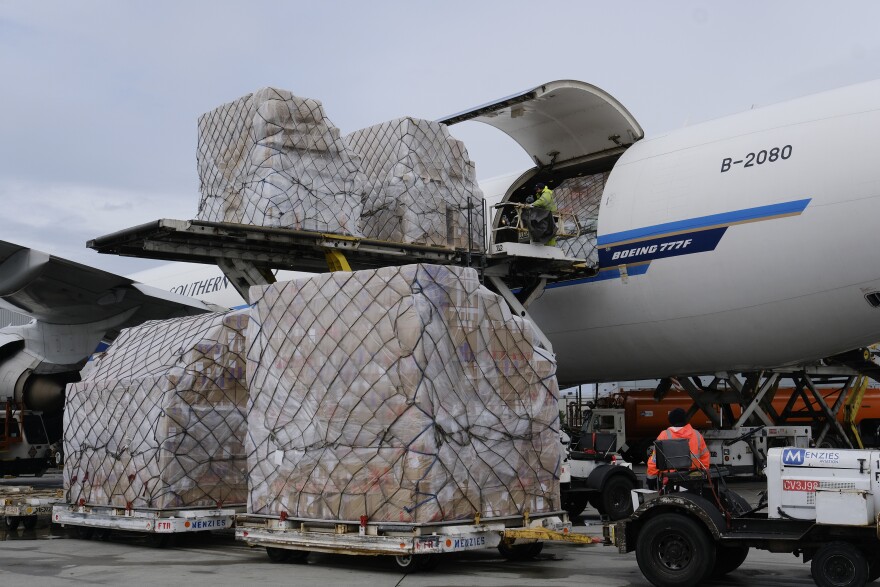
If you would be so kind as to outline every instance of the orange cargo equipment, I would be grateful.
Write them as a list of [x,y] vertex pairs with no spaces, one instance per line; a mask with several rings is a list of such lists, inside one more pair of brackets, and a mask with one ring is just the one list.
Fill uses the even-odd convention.
[[[625,416],[627,443],[632,450],[628,457],[630,461],[639,462],[644,452],[657,435],[668,426],[668,414],[672,409],[681,408],[687,411],[693,406],[693,401],[686,392],[674,389],[669,391],[661,401],[654,400],[654,389],[638,389],[619,392],[599,400],[598,408],[619,408],[624,410]],[[867,388],[861,406],[854,421],[866,446],[880,446],[880,388]],[[822,411],[813,399],[806,405],[802,397],[796,397],[789,409],[789,416],[775,424],[810,425]],[[796,389],[779,387],[771,403],[776,414],[781,416]],[[839,387],[817,389],[827,405],[833,406],[842,391]],[[704,430],[712,428],[711,420],[701,411],[697,411],[690,422],[697,429]],[[841,407],[837,413],[837,420],[844,424],[845,410]],[[732,405],[735,418],[739,416],[742,408],[738,405]]]

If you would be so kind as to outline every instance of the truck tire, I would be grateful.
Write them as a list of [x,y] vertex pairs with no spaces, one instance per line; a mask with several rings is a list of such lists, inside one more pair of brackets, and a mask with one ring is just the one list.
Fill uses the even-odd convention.
[[588,503],[589,494],[585,492],[566,492],[562,500],[562,506],[568,513],[571,519],[575,518],[581,515]]
[[817,551],[811,562],[811,571],[815,584],[820,587],[860,587],[866,584],[869,574],[869,566],[865,556],[855,545],[842,541],[835,541],[824,545]]
[[719,578],[735,570],[741,566],[747,557],[749,552],[749,548],[745,546],[724,547],[719,546],[716,551],[716,561],[713,569],[711,573],[711,578]]
[[869,562],[869,569],[867,581],[869,583],[876,581],[880,576],[880,557],[876,557]]
[[702,584],[715,567],[716,548],[705,527],[683,514],[665,513],[648,520],[638,534],[636,549],[637,563],[644,577],[656,587],[695,587]]
[[635,483],[627,477],[622,475],[611,475],[603,485],[598,500],[600,507],[596,507],[600,514],[608,516],[610,520],[615,521],[627,518],[633,513],[633,506],[631,496],[631,490],[635,488]]
[[515,544],[513,540],[502,539],[498,546],[498,550],[504,558],[510,561],[524,561],[531,560],[537,557],[543,549],[544,542],[535,542]]

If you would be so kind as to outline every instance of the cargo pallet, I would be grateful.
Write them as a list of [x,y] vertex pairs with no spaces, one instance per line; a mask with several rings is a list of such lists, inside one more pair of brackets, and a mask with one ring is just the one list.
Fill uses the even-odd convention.
[[56,489],[43,489],[26,486],[0,486],[0,502],[4,507],[4,523],[7,530],[14,531],[21,525],[27,530],[35,528],[40,517],[48,518],[51,514],[53,506],[63,500],[63,493]]
[[603,538],[571,533],[571,524],[563,512],[554,512],[549,514],[496,517],[483,520],[478,516],[472,520],[414,524],[370,521],[364,516],[358,521],[302,519],[264,515],[246,514],[237,516],[235,537],[253,547],[265,547],[269,558],[275,562],[304,561],[311,552],[393,557],[399,569],[408,572],[432,568],[438,561],[438,555],[497,547],[506,558],[532,559],[541,551],[544,541],[561,541],[583,545],[600,544]]
[[105,536],[114,531],[120,531],[144,534],[157,546],[164,546],[170,537],[177,534],[231,530],[234,526],[236,514],[244,511],[244,506],[227,508],[181,509],[160,510],[156,509],[129,509],[110,506],[80,505],[63,503],[54,506],[52,512],[52,522],[69,529],[74,536],[89,539],[96,530]]

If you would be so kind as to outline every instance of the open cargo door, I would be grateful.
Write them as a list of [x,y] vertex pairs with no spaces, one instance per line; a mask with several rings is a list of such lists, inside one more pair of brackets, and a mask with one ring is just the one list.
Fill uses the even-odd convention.
[[576,80],[560,80],[547,83],[526,91],[440,119],[439,122],[449,125],[470,120],[474,120],[494,126],[515,140],[530,156],[540,168],[603,158],[603,154],[618,156],[627,147],[645,136],[642,128],[624,106],[609,94],[597,87]]
[[521,175],[508,187],[492,223],[491,247],[504,243],[523,243],[529,241],[528,234],[523,231],[517,207],[534,193],[533,183],[539,181],[552,187],[559,212],[567,214],[564,231],[559,231],[559,248],[566,258],[584,259],[589,267],[598,267],[598,252],[596,248],[596,234],[602,195],[611,168],[624,151],[644,136],[643,130],[626,108],[612,96],[595,86],[574,80],[559,80],[439,120],[448,125],[474,120],[494,126],[515,140],[538,165]]

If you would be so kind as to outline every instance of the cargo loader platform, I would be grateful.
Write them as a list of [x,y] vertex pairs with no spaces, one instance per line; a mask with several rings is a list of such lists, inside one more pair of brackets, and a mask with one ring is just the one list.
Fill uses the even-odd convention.
[[[473,267],[503,296],[517,315],[528,318],[526,310],[530,302],[538,297],[546,285],[552,282],[594,276],[597,268],[588,266],[584,259],[567,257],[557,247],[520,243],[501,243],[490,247],[489,251],[471,250],[376,240],[335,234],[249,225],[191,220],[160,219],[90,240],[86,246],[100,253],[170,261],[215,264],[224,272],[244,300],[248,299],[248,287],[275,282],[272,271],[283,270],[321,273],[330,270],[359,270],[419,263]],[[538,334],[545,348],[552,350],[549,342],[543,334]]]
[[494,267],[493,275],[506,275],[513,262],[519,260],[524,264],[518,271],[524,274],[544,274],[551,279],[583,277],[595,274],[595,270],[587,267],[584,260],[567,257],[557,247],[512,243],[493,245],[488,254],[480,251],[376,240],[336,234],[228,223],[218,223],[194,220],[160,219],[90,240],[86,246],[100,253],[170,261],[217,264],[231,262],[251,264],[261,269],[323,272],[328,270],[327,251],[338,251],[344,255],[351,270],[373,269],[381,267],[417,263],[450,264],[480,268]]
[[[194,220],[161,219],[90,240],[87,246],[101,253],[171,261],[214,264],[221,260],[232,260],[250,263],[266,268],[310,272],[325,272],[328,268],[326,254],[327,250],[338,250],[345,255],[352,270],[372,269],[386,266],[413,263],[465,264],[467,251],[434,246],[389,242],[335,234],[230,223],[218,223]],[[479,264],[483,254],[472,252],[474,266]]]

